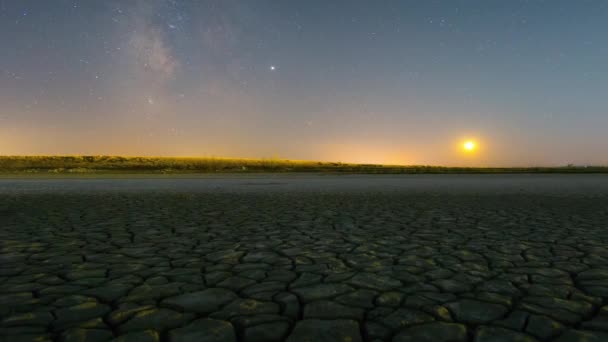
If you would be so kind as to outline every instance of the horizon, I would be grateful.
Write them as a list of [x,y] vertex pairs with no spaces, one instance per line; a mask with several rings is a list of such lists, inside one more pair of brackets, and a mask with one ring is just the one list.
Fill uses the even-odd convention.
[[608,91],[608,45],[603,44],[608,27],[608,1],[588,1],[583,5],[570,1],[540,2],[518,1],[390,1],[378,4],[362,1],[309,2],[179,1],[174,0],[78,2],[63,0],[49,2],[0,0],[0,122],[0,156],[106,155],[115,156],[273,159],[392,165],[427,165],[451,167],[525,167],[608,166],[605,95]]
[[399,164],[377,163],[352,162],[341,160],[324,160],[296,159],[279,156],[252,158],[233,156],[217,156],[213,155],[201,156],[179,156],[141,155],[108,155],[104,154],[92,155],[63,155],[59,154],[53,155],[4,155],[0,154],[0,160],[3,158],[95,158],[118,158],[133,159],[137,158],[148,159],[182,159],[205,160],[248,161],[266,161],[314,163],[356,165],[372,165],[402,167],[421,167],[444,168],[486,168],[490,169],[495,168],[499,169],[538,168],[608,168],[608,164],[575,164],[571,163],[559,165],[515,165],[503,166],[491,165],[477,166],[428,164]]

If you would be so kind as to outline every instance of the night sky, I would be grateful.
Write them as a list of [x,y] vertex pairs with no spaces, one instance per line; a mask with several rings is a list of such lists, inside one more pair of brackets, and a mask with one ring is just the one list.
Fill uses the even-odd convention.
[[[485,1],[332,1],[200,1],[154,0],[130,1],[0,0],[0,155],[53,154],[252,157],[411,164],[504,166],[586,164],[608,164],[608,1]],[[475,140],[479,149],[474,153],[462,153],[462,141]]]

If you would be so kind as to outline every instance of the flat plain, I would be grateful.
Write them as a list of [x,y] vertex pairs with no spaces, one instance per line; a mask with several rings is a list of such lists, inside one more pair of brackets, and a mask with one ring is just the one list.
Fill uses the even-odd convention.
[[157,177],[128,177],[60,179],[0,178],[0,341],[13,341],[294,341],[608,341],[608,175],[314,175],[266,174]]

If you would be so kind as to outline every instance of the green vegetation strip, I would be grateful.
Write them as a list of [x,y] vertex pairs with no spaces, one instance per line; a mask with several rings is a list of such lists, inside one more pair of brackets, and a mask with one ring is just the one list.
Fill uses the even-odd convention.
[[275,159],[200,158],[141,157],[99,156],[0,156],[0,173],[5,174],[105,174],[109,173],[158,174],[234,173],[287,172],[348,173],[387,174],[478,173],[608,173],[608,166],[574,166],[570,165],[562,167],[520,167],[506,168],[484,167],[453,167],[414,165],[353,164],[347,163],[306,161]]

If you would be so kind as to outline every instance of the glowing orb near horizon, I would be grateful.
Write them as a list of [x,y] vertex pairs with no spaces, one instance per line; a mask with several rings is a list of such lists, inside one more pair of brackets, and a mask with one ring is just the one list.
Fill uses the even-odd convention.
[[476,145],[475,142],[471,141],[466,141],[463,145],[464,150],[470,152],[475,150],[476,149]]

